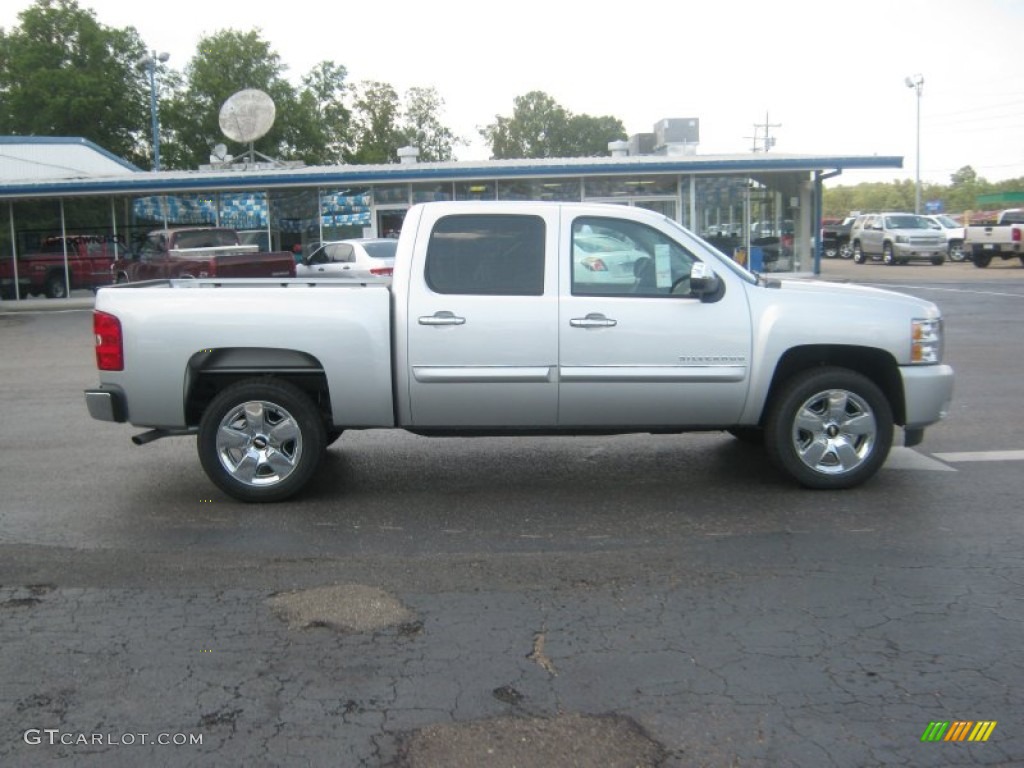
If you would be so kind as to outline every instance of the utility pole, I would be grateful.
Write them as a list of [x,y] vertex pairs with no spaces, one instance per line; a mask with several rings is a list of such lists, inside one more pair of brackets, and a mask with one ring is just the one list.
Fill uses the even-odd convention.
[[[776,138],[770,135],[770,129],[782,127],[782,123],[771,123],[769,120],[769,115],[766,110],[765,123],[754,124],[754,136],[750,137],[744,137],[752,140],[752,152],[763,151],[767,153],[776,143]],[[758,145],[759,141],[764,143],[760,148]],[[764,132],[763,138],[761,135],[761,128]]]
[[916,74],[905,78],[905,85],[909,88],[914,89],[916,93],[917,114],[916,119],[916,159],[915,182],[915,213],[920,214],[921,210],[920,152],[921,140],[921,121],[920,114],[922,93],[924,81],[923,75]]
[[153,142],[153,171],[160,171],[160,155],[156,76],[156,70],[159,64],[166,62],[169,58],[169,53],[164,52],[158,53],[154,49],[151,54],[141,57],[136,64],[148,70],[150,85],[151,115]]

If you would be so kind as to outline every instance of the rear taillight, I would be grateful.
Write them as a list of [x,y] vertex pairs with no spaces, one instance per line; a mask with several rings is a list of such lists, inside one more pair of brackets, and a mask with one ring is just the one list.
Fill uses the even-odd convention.
[[97,366],[99,370],[110,371],[120,371],[124,369],[123,341],[121,325],[118,318],[110,314],[100,311],[93,311],[93,321],[96,349]]
[[393,267],[384,267],[382,268],[371,268],[370,271],[371,274],[377,276],[393,276]]
[[1012,230],[1012,242],[1021,242],[1022,238],[1022,229],[1015,227]]

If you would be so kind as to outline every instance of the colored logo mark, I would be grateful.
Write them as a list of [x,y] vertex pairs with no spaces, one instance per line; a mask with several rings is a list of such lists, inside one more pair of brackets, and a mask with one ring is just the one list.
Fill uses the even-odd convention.
[[997,725],[997,721],[930,721],[921,737],[921,742],[953,741],[960,742],[964,741],[977,742],[983,742],[988,740]]

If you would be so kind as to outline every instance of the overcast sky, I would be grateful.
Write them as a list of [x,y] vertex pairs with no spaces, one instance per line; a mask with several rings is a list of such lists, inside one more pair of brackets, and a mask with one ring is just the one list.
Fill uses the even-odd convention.
[[[572,112],[619,117],[629,134],[651,131],[662,117],[699,117],[702,154],[750,152],[756,123],[772,122],[776,153],[904,156],[903,170],[846,172],[831,184],[915,177],[916,95],[903,81],[916,73],[925,77],[921,105],[921,179],[948,184],[950,174],[968,164],[990,181],[1024,176],[1024,58],[1021,54],[1024,0],[780,0],[753,2],[746,0],[648,0],[631,3],[579,2],[575,0],[517,0],[505,3],[482,0],[390,0],[386,2],[183,0],[158,5],[132,0],[78,0],[109,27],[134,26],[150,48],[171,53],[170,66],[183,70],[201,37],[223,29],[259,29],[283,60],[294,83],[318,61],[330,59],[348,68],[350,82],[380,79],[401,93],[413,86],[435,87],[447,104],[441,121],[472,143],[458,151],[459,159],[482,159],[489,155],[476,129],[513,110],[513,97],[541,89]],[[27,1],[15,0],[0,8],[0,26],[10,30]]]

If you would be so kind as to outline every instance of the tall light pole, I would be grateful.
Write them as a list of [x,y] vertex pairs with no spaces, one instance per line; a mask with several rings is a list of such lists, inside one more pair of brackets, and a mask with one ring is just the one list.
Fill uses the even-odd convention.
[[921,134],[921,121],[920,116],[921,102],[921,98],[924,81],[923,75],[916,74],[905,78],[905,85],[909,88],[915,89],[917,106],[916,115],[916,158],[915,201],[915,213],[921,213],[921,192],[920,169],[921,165],[920,156]]
[[147,68],[149,74],[151,97],[151,112],[153,143],[153,171],[160,171],[159,128],[157,106],[156,71],[157,64],[165,62],[169,59],[169,53],[165,52],[157,53],[154,49],[150,54],[139,59],[138,64]]

